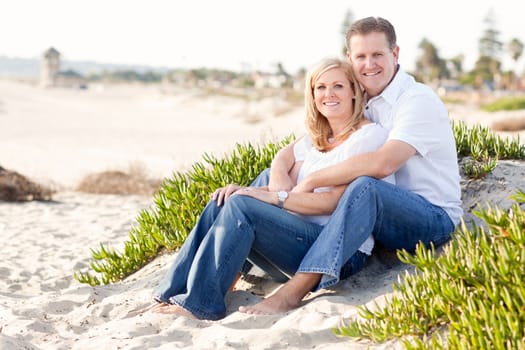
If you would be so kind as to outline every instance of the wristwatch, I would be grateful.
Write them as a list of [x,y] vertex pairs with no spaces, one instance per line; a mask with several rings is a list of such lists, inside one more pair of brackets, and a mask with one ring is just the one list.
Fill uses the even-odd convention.
[[278,207],[282,209],[284,205],[285,200],[287,199],[289,195],[288,192],[282,190],[277,192],[278,200]]

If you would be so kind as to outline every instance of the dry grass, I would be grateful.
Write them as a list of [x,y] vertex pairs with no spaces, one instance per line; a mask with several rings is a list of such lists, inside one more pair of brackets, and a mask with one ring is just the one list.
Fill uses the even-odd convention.
[[38,200],[39,201],[47,201],[52,199],[52,195],[54,191],[30,180],[23,175],[15,171],[7,170],[0,166],[0,200],[13,202]]
[[525,117],[520,117],[522,118],[513,118],[505,119],[493,122],[491,128],[495,131],[504,131],[511,132],[525,130]]
[[88,175],[82,179],[76,190],[81,192],[95,194],[139,195],[149,196],[156,193],[160,187],[162,180],[157,180],[149,179],[143,166],[135,164],[130,166],[127,172],[116,170],[110,170]]

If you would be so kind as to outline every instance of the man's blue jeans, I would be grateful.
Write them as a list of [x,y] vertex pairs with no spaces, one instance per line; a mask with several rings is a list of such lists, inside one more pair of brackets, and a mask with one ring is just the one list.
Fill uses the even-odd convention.
[[454,225],[448,215],[442,208],[433,205],[421,196],[381,180],[369,177],[360,177],[353,181],[346,189],[329,221],[301,263],[298,272],[311,272],[324,274],[318,288],[324,288],[336,284],[340,279],[340,268],[343,262],[353,255],[370,234],[374,236],[376,243],[380,243],[388,249],[406,249],[412,252],[420,241],[427,246],[432,242],[436,246],[440,245],[450,239],[450,235],[454,230]]

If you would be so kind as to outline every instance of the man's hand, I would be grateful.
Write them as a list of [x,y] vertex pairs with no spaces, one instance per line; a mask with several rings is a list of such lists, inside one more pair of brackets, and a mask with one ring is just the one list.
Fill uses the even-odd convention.
[[292,189],[292,192],[299,193],[304,193],[313,192],[313,191],[315,187],[310,184],[308,180],[308,178],[305,178]]

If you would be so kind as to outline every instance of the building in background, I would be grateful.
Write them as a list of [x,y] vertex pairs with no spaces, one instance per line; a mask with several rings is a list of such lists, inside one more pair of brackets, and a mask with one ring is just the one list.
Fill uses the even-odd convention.
[[55,48],[51,47],[43,53],[41,62],[40,81],[40,85],[44,87],[51,87],[56,86],[58,73],[60,68],[60,57],[61,55]]
[[80,88],[87,88],[86,80],[82,75],[72,70],[60,71],[61,55],[59,51],[52,47],[51,47],[42,54],[40,74],[40,85],[43,87],[57,87]]

